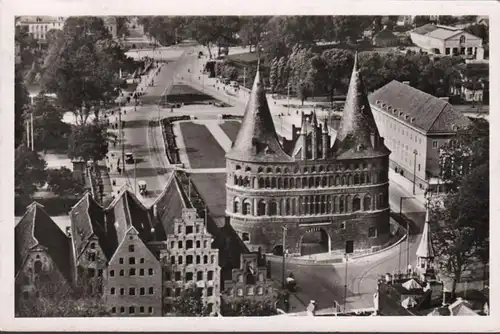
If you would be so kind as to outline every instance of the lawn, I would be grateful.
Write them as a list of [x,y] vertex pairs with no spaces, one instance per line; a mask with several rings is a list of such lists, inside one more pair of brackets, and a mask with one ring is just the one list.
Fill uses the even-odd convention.
[[203,125],[196,124],[189,122],[181,122],[180,126],[188,155],[190,164],[192,169],[203,168],[221,168],[225,167],[225,152],[207,128]]
[[241,123],[237,121],[226,121],[222,124],[220,124],[221,129],[222,129],[231,140],[233,142],[235,141],[238,133],[241,126]]
[[198,191],[208,207],[209,213],[217,222],[225,217],[226,200],[226,192],[225,187],[226,177],[226,173],[212,173],[208,174],[191,174],[190,177]]
[[226,58],[232,61],[242,63],[254,63],[258,61],[257,53],[255,52],[249,53],[251,52],[246,52],[248,53],[240,53],[227,56]]

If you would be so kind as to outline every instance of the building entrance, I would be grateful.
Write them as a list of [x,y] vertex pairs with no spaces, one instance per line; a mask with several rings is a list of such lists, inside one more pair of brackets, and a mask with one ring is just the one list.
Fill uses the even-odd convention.
[[329,236],[325,230],[321,228],[312,228],[307,230],[303,235],[301,241],[301,256],[308,255],[330,252],[331,250],[331,240]]

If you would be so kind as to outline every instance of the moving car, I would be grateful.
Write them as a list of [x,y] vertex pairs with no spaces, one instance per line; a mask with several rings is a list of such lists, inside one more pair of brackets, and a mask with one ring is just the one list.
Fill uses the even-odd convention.
[[230,84],[230,86],[234,88],[238,88],[239,87],[239,83],[235,81],[231,81]]
[[147,185],[145,181],[141,180],[139,182],[138,180],[138,185],[140,194],[143,196],[147,196]]

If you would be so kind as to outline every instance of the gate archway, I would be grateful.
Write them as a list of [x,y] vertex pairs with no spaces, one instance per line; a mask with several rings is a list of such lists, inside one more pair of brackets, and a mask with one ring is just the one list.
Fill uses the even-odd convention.
[[302,235],[300,245],[300,249],[301,255],[310,255],[314,254],[330,252],[331,250],[331,239],[327,232],[322,228],[318,227],[314,227],[306,230]]

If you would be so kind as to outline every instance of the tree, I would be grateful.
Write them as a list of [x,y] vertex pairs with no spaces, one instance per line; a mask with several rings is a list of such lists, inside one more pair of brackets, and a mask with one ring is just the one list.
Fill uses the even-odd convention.
[[84,191],[84,185],[80,181],[75,179],[73,175],[72,171],[65,167],[62,167],[58,169],[51,169],[47,170],[47,181],[50,192],[51,191],[57,195],[62,196],[75,196],[81,195]]
[[304,105],[304,101],[309,97],[309,88],[306,82],[300,81],[297,86],[297,92],[302,104],[302,106]]
[[440,164],[440,176],[447,184],[451,191],[456,191],[465,176],[469,174],[481,165],[485,164],[489,165],[489,122],[479,119],[474,121],[468,126],[462,128],[458,128],[456,136],[447,143],[441,146],[439,154]]
[[43,94],[41,94],[34,99],[34,104],[31,109],[34,116],[34,139],[35,149],[39,151],[42,150],[45,152],[51,149],[61,149],[66,150],[68,145],[68,137],[71,131],[70,126],[62,121],[63,117],[63,111],[57,106],[47,97]]
[[32,194],[36,191],[38,186],[44,185],[46,178],[46,163],[37,152],[31,150],[23,145],[21,145],[15,149],[15,194],[24,200],[29,200]]
[[464,28],[464,32],[465,31],[475,36],[479,37],[483,39],[483,44],[488,44],[489,42],[489,28],[482,24],[474,24]]
[[260,301],[248,299],[241,299],[230,302],[222,300],[221,307],[221,314],[224,316],[265,316],[270,316],[278,314],[275,307],[275,301],[271,299],[267,299]]
[[431,23],[430,16],[415,16],[414,21],[414,25],[417,27],[419,27],[429,23]]
[[277,85],[276,83],[277,88],[275,89],[280,90],[285,89],[287,85],[288,80],[287,61],[287,60],[284,56],[280,58],[279,59],[277,66]]
[[72,159],[78,158],[82,158],[85,162],[102,160],[108,152],[108,140],[109,136],[104,124],[100,124],[96,122],[95,122],[73,127],[69,138],[68,149],[68,157]]
[[373,24],[373,19],[369,16],[330,16],[326,18],[324,36],[330,41],[336,41],[340,43],[355,43],[362,37],[364,29],[370,28]]
[[196,317],[209,315],[208,309],[203,303],[201,290],[196,288],[195,286],[191,286],[183,292],[181,296],[175,299],[172,305],[172,310],[171,315],[177,316],[192,317],[196,316]]
[[25,130],[25,125],[24,123],[25,117],[24,113],[26,108],[30,102],[29,94],[24,83],[21,72],[20,70],[15,70],[15,100],[14,107],[15,117],[14,121],[15,129],[15,147],[17,148],[22,142],[24,138]]
[[118,16],[116,17],[117,31],[117,35],[119,38],[123,38],[124,37],[129,36],[130,32],[129,33],[128,25],[130,21],[129,17],[125,16]]
[[343,92],[347,90],[347,86],[354,61],[354,56],[350,51],[341,49],[330,49],[324,51],[321,56],[324,63],[318,60],[319,61],[315,63],[321,71],[323,66],[325,67],[324,76],[323,78],[324,90],[329,97],[332,108],[334,100],[335,92],[339,91]]
[[432,211],[433,243],[439,257],[438,262],[441,270],[452,278],[453,282],[451,293],[455,293],[457,283],[461,283],[462,273],[478,260],[484,260],[484,254],[488,254],[489,246],[489,167],[486,163],[476,168],[462,180],[458,192],[448,194],[441,205],[432,202]]
[[80,124],[85,124],[89,117],[89,113],[92,109],[98,115],[100,105],[114,101],[118,94],[118,88],[121,82],[118,77],[119,71],[126,59],[124,53],[119,44],[113,41],[101,18],[93,17],[71,17],[65,23],[62,36],[60,35],[44,66],[42,77],[42,88],[48,92],[56,93],[59,104],[64,108],[74,112]]
[[265,16],[244,16],[240,18],[241,24],[241,28],[238,34],[240,38],[243,45],[248,45],[251,53],[252,51],[252,46],[257,47],[262,38],[266,25],[270,18]]

